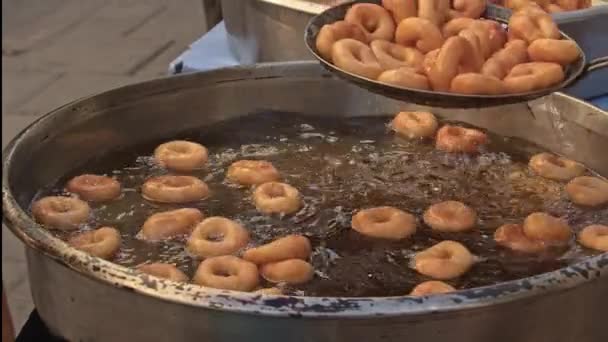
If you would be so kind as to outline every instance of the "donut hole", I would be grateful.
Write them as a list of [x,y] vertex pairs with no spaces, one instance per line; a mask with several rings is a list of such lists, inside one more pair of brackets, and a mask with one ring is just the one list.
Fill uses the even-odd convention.
[[279,198],[284,197],[287,195],[285,190],[284,187],[279,184],[270,184],[265,187],[265,191],[266,195],[270,198]]
[[520,72],[518,76],[528,76],[536,74],[534,73],[536,72],[532,69],[530,68],[526,68],[528,69],[524,69],[521,73]]
[[191,185],[191,181],[189,179],[178,177],[171,177],[164,179],[162,183],[167,186],[169,187],[178,188],[186,187],[190,185]]
[[203,235],[203,239],[204,239],[211,242],[220,242],[224,240],[226,236],[225,232],[222,230],[216,229],[210,231]]
[[549,163],[559,167],[567,167],[566,163],[560,158],[556,156],[552,155],[551,156],[547,156],[547,160]]
[[448,208],[450,209],[446,209],[442,210],[438,213],[441,219],[445,221],[452,221],[458,218],[458,214],[454,208]]
[[253,172],[260,171],[268,170],[274,168],[274,166],[270,163],[265,161],[251,160],[244,160],[236,162],[235,161],[235,166],[245,171]]
[[[399,61],[403,61],[407,60],[407,56],[404,50],[399,50],[397,47],[393,46],[389,46],[383,50],[389,56]],[[408,117],[411,117],[416,116],[413,113],[408,113]]]
[[594,180],[590,179],[583,178],[583,179],[578,180],[578,185],[585,189],[586,190],[594,190],[597,188],[597,184]]
[[363,16],[361,19],[361,25],[369,32],[373,34],[379,27],[379,22],[375,19],[372,17]]
[[353,56],[358,62],[365,63],[365,61],[363,55],[363,49],[352,49],[351,51]]
[[95,243],[100,243],[104,241],[105,239],[105,237],[103,235],[99,234],[93,234],[90,239],[90,242],[88,242],[92,244]]
[[447,260],[451,258],[452,254],[452,253],[447,250],[438,250],[436,254],[436,258],[444,260]]
[[215,276],[224,277],[231,277],[232,275],[228,270],[224,269],[217,269],[219,270],[214,270],[214,274]]
[[179,144],[174,144],[176,145],[171,145],[167,148],[172,152],[173,152],[177,154],[187,154],[190,152],[190,148],[188,146]]
[[71,204],[69,202],[65,201],[52,201],[51,203],[50,201],[50,206],[51,210],[56,212],[59,213],[65,213],[70,212],[73,208]]
[[373,223],[382,224],[387,223],[391,221],[391,213],[390,213],[386,211],[376,211],[370,213],[370,219]]
[[449,136],[458,137],[463,136],[464,134],[463,130],[461,128],[452,126],[449,126],[445,131]]
[[[257,164],[257,169],[262,170],[266,170],[274,168],[271,164],[267,163],[261,163]],[[253,169],[252,167],[251,169]]]
[[231,268],[224,265],[220,267],[219,265],[211,269],[212,274],[215,276],[227,278],[236,275],[236,271]]
[[420,117],[414,113],[406,113],[406,117],[407,119],[412,120],[417,123],[422,123],[422,121]]
[[207,240],[213,242],[220,242],[224,240],[225,236],[223,233],[217,232],[216,233],[212,233],[205,236],[205,240]]
[[81,179],[82,185],[87,186],[96,186],[104,184],[102,183],[104,182],[100,179],[95,177],[87,177]]

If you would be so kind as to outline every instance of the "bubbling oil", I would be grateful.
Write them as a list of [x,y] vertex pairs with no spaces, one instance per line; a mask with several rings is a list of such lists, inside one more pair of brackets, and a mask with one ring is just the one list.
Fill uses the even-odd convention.
[[[491,144],[479,155],[451,154],[435,150],[433,140],[406,140],[393,135],[387,127],[388,117],[329,118],[289,113],[264,112],[221,122],[168,139],[109,153],[84,164],[41,195],[62,193],[65,182],[73,176],[84,173],[106,174],[115,177],[124,187],[121,199],[100,205],[93,204],[93,217],[84,229],[113,225],[122,232],[123,241],[120,252],[113,262],[130,267],[147,262],[172,262],[192,277],[200,260],[188,254],[185,248],[186,236],[162,242],[146,242],[135,237],[146,219],[154,213],[185,207],[199,208],[207,216],[223,216],[240,222],[250,231],[252,247],[289,234],[302,234],[310,238],[314,248],[311,260],[316,272],[314,279],[307,284],[284,288],[285,293],[312,296],[397,296],[409,293],[414,286],[429,279],[409,267],[413,254],[446,239],[456,240],[466,245],[479,260],[469,272],[450,283],[457,288],[471,288],[529,276],[557,269],[594,253],[579,247],[573,241],[569,250],[554,251],[540,255],[522,255],[498,247],[493,240],[494,230],[504,223],[521,223],[530,212],[541,211],[565,218],[577,232],[588,224],[608,222],[608,209],[588,210],[572,205],[563,192],[564,184],[535,176],[527,168],[528,156],[541,150],[527,142],[490,134]],[[211,196],[205,200],[184,205],[159,204],[144,200],[139,191],[145,179],[168,173],[153,162],[151,155],[157,145],[171,139],[186,139],[204,144],[210,152],[208,168],[190,173],[204,180],[210,186]],[[272,162],[281,173],[284,181],[299,189],[303,197],[304,207],[293,215],[263,215],[256,210],[251,199],[252,189],[235,186],[225,181],[225,173],[231,163],[241,159],[263,159]],[[350,228],[351,217],[356,210],[378,206],[393,206],[416,215],[419,228],[414,236],[401,241],[384,241],[361,235]],[[462,201],[476,210],[479,218],[475,230],[464,233],[441,233],[433,231],[421,221],[422,214],[431,204],[447,200]],[[56,233],[65,240],[74,233]]]

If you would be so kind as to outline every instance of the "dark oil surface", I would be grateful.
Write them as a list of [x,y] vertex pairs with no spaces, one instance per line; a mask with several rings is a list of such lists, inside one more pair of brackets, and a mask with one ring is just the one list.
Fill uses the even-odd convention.
[[[122,198],[109,203],[95,206],[93,217],[84,229],[113,225],[123,233],[123,245],[114,262],[131,267],[146,262],[157,261],[174,263],[191,277],[199,262],[184,250],[186,237],[152,244],[135,238],[142,224],[153,213],[183,207],[197,207],[207,216],[223,216],[241,222],[252,234],[251,246],[262,244],[291,233],[304,234],[311,239],[314,249],[311,260],[316,272],[315,279],[301,286],[283,288],[287,293],[312,296],[390,296],[407,294],[417,284],[428,279],[409,267],[412,255],[445,239],[461,241],[479,258],[474,267],[462,277],[448,282],[458,288],[476,287],[524,277],[557,269],[594,253],[571,241],[569,249],[534,256],[518,254],[499,247],[493,241],[494,230],[504,223],[521,223],[528,214],[539,210],[565,218],[576,232],[591,223],[608,223],[608,209],[583,209],[570,204],[563,190],[565,184],[544,179],[531,173],[527,167],[529,156],[541,150],[526,142],[490,135],[491,143],[483,153],[473,156],[436,151],[432,140],[406,140],[395,136],[387,127],[390,117],[326,118],[306,116],[293,113],[261,113],[218,123],[196,131],[105,155],[88,162],[41,195],[62,193],[65,182],[73,176],[84,173],[106,174],[115,177],[124,187]],[[210,157],[207,169],[191,173],[208,183],[212,195],[204,201],[182,205],[155,204],[142,199],[140,189],[145,179],[168,172],[154,164],[151,155],[158,144],[172,139],[186,139],[204,144],[209,150]],[[284,216],[265,216],[257,212],[251,200],[251,189],[235,187],[224,180],[227,167],[238,159],[264,159],[272,162],[282,174],[284,181],[298,188],[303,197],[304,207],[296,214]],[[418,229],[413,237],[396,243],[362,236],[350,228],[351,215],[359,209],[387,205],[413,213],[418,218]],[[447,200],[462,201],[476,210],[479,218],[477,227],[471,232],[450,234],[431,231],[421,220],[422,212],[432,204]]]

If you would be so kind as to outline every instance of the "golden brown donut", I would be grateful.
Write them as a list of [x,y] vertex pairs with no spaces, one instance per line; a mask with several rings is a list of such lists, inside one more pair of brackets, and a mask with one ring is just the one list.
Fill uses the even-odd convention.
[[450,8],[450,0],[426,0],[422,1],[418,1],[418,17],[431,21],[435,26],[440,27],[446,22],[449,16]]
[[447,39],[437,55],[435,62],[428,72],[427,75],[431,84],[433,89],[439,91],[447,91],[450,89],[452,80],[459,74],[461,65],[468,70],[477,70],[477,67],[473,49],[467,40],[459,36],[455,36]]
[[265,214],[279,213],[280,214],[290,214],[298,211],[301,207],[301,197],[297,189],[285,183],[273,182],[270,182],[259,185],[253,192],[253,197],[256,209]]
[[308,239],[301,235],[288,235],[288,236],[281,238],[264,245],[249,249],[243,254],[243,259],[247,260],[256,264],[265,264],[290,259],[298,259],[307,260],[311,253],[311,245]]
[[505,85],[508,91],[512,93],[524,93],[541,89],[544,89],[562,82],[565,77],[562,67],[558,64],[554,63],[538,62],[530,62],[517,65],[511,69],[509,73],[504,79]]
[[579,243],[585,247],[605,252],[608,252],[608,225],[595,224],[586,227],[579,233],[578,238]]
[[461,202],[455,201],[447,201],[431,205],[424,213],[423,218],[425,223],[434,230],[445,232],[462,232],[470,230],[475,226],[477,219],[477,214],[472,208]]
[[310,281],[314,275],[314,269],[311,264],[300,259],[289,259],[281,261],[265,264],[260,267],[260,273],[264,279],[270,282],[275,283],[300,284]]
[[486,134],[476,129],[470,129],[458,126],[446,125],[438,130],[436,141],[436,148],[443,151],[448,152],[478,153],[480,147],[488,143],[488,139]]
[[423,296],[448,293],[456,291],[456,289],[450,285],[441,281],[427,281],[417,285],[409,294],[411,296]]
[[401,136],[411,139],[429,137],[433,136],[437,130],[438,124],[436,117],[431,112],[399,112],[391,122],[391,128]]
[[369,42],[377,39],[391,41],[393,40],[395,31],[395,23],[390,13],[383,7],[375,4],[365,3],[358,3],[349,8],[345,16],[344,20],[351,23],[359,26],[366,34]]
[[332,62],[332,47],[335,42],[342,39],[351,38],[366,43],[367,41],[367,36],[359,26],[345,21],[338,21],[331,24],[324,25],[319,32],[316,39],[316,47],[322,57],[326,60]]
[[533,240],[541,240],[547,243],[557,245],[567,244],[573,233],[568,225],[564,220],[552,216],[546,213],[540,212],[536,212],[527,216],[523,225],[523,231],[526,236]]
[[494,239],[498,245],[499,245],[517,252],[534,254],[542,252],[548,247],[543,240],[537,240],[529,237],[524,233],[523,225],[519,224],[505,224],[497,229],[494,234]]
[[206,198],[209,194],[209,189],[206,183],[195,177],[189,176],[182,176],[166,175],[151,178],[145,181],[141,188],[142,196],[147,200],[162,203],[185,203],[198,201]]
[[[426,54],[422,64],[424,73],[426,75],[428,75],[435,64],[437,59],[437,57],[440,51],[440,49],[436,49],[431,51]],[[459,67],[459,73],[461,73],[462,69],[461,71]]]
[[[489,40],[486,32],[479,30],[465,29],[458,34],[458,36],[464,38],[470,44],[471,48],[471,55],[469,56],[470,60],[471,69],[466,72],[476,72],[480,70],[483,65],[485,61],[485,55],[489,50]],[[481,43],[484,38],[485,42]]]
[[175,140],[159,145],[155,150],[154,157],[158,164],[169,169],[177,171],[186,172],[203,168],[207,162],[208,158],[208,151],[203,145],[189,141],[179,140]]
[[188,282],[188,276],[180,270],[174,265],[165,263],[152,263],[138,266],[137,269],[138,271],[157,277],[167,279],[172,281],[181,282]]
[[256,185],[272,181],[277,181],[280,179],[280,175],[277,169],[270,162],[263,160],[240,160],[231,164],[227,171],[226,178],[233,183],[247,186]]
[[455,93],[489,95],[499,95],[506,94],[507,90],[503,81],[498,78],[477,73],[464,73],[455,77],[452,81],[450,91]]
[[591,6],[591,0],[555,0],[556,4],[563,9],[567,11],[573,11],[575,10],[587,8]]
[[249,241],[249,233],[243,226],[236,222],[223,217],[209,217],[197,225],[193,231],[187,242],[187,250],[194,255],[205,258],[233,254],[246,246]]
[[560,64],[564,66],[574,62],[580,57],[580,51],[576,43],[569,40],[547,39],[538,39],[532,42],[528,48],[528,53],[531,60],[538,62],[551,62]]
[[451,20],[443,26],[442,32],[445,39],[457,35],[464,30],[469,29],[473,30],[480,37],[484,50],[484,58],[486,58],[503,47],[506,41],[507,37],[506,33],[499,22],[491,20],[476,20],[464,17],[459,17]]
[[425,56],[415,48],[406,47],[386,41],[380,40],[376,40],[369,44],[381,67],[386,70],[395,69],[402,67],[409,67],[422,72],[422,63]]
[[443,42],[443,38],[440,30],[430,21],[423,18],[412,17],[402,20],[398,26],[395,35],[395,42],[401,45],[415,47],[423,53],[426,53],[430,51],[441,47]]
[[414,257],[414,268],[420,273],[435,279],[444,280],[453,279],[461,276],[467,272],[473,265],[475,261],[474,257],[465,246],[458,242],[446,240],[418,253]]
[[228,256],[219,256],[206,259],[200,264],[193,278],[193,283],[203,286],[220,289],[232,290],[236,291],[249,292],[257,288],[259,281],[259,273],[256,265],[252,263],[234,256],[226,255]]
[[[483,75],[499,79],[503,79],[507,75],[510,70],[506,72],[506,68],[503,65],[498,58],[491,57],[490,59],[486,60],[480,72]],[[526,55],[527,58],[527,52]],[[500,52],[503,50],[499,51]]]
[[103,202],[112,200],[120,196],[121,192],[121,186],[119,182],[112,178],[104,176],[89,174],[85,174],[73,178],[66,184],[66,190],[77,195],[82,199],[86,201],[97,202]]
[[[529,6],[538,6],[538,4],[534,1],[536,0],[503,0],[503,5],[507,8],[514,10],[515,12],[523,9]],[[546,2],[550,2],[551,1],[542,0]]]
[[[474,32],[477,36],[479,40],[480,44],[480,49],[482,53],[484,60],[490,57],[493,53],[499,49],[504,45],[504,41],[500,38],[500,30],[493,25],[490,20],[477,20],[467,29]],[[499,42],[503,44],[498,47],[494,46],[499,43]],[[506,34],[504,38],[506,41]],[[481,65],[484,64],[482,60]],[[497,41],[493,41],[493,39]]]
[[530,169],[542,177],[549,179],[561,181],[568,181],[574,178],[582,175],[585,171],[585,166],[577,162],[549,153],[540,153],[531,157],[529,164]]
[[406,238],[415,233],[416,229],[416,220],[414,216],[408,213],[393,207],[384,206],[362,210],[357,213],[352,217],[351,226],[354,230],[362,234],[372,237],[394,240],[398,240]]
[[472,28],[476,29],[478,25],[487,29],[489,33],[491,52],[493,53],[503,48],[503,47],[507,41],[507,33],[499,22],[492,20],[482,19],[484,20],[477,20]]
[[558,13],[566,11],[563,8],[556,4],[549,4],[543,7],[543,8],[546,12],[551,13]]
[[416,17],[418,13],[417,6],[417,0],[382,0],[382,6],[392,14],[395,23],[400,23],[404,19],[411,17]]
[[528,61],[527,44],[524,40],[513,40],[506,43],[505,47],[493,54],[482,66],[481,73],[485,75],[495,77],[499,79],[504,79],[514,66],[524,63]]
[[55,196],[48,196],[35,201],[32,205],[31,211],[35,220],[49,229],[68,230],[75,230],[88,219],[91,209],[87,203],[79,199],[73,197]]
[[110,259],[114,257],[120,248],[121,240],[121,236],[119,231],[112,227],[102,227],[95,230],[83,232],[69,239],[68,244],[75,248],[100,258],[105,259]]
[[579,205],[592,207],[601,206],[608,203],[608,181],[595,177],[581,176],[573,179],[567,184],[565,189],[568,196],[572,202]]
[[381,74],[383,70],[370,47],[363,43],[353,39],[342,39],[335,43],[332,48],[332,58],[335,65],[347,72],[371,79],[375,79]]
[[453,0],[452,5],[453,8],[450,12],[450,16],[454,18],[461,17],[466,17],[476,19],[482,15],[486,8],[486,0]]
[[452,36],[458,35],[462,30],[467,29],[477,20],[471,18],[465,17],[458,17],[453,19],[452,19],[445,24],[442,28],[442,33],[445,39],[446,39]]
[[[513,10],[514,15],[515,14],[532,14],[534,15],[539,14],[537,15],[547,14],[545,10],[543,9],[543,5],[533,1],[524,2],[526,1],[524,1],[517,4],[517,8]],[[545,5],[546,4],[551,1],[545,1]]]
[[509,36],[513,39],[522,39],[529,43],[529,44],[538,39],[544,38],[559,39],[561,35],[556,25],[551,16],[544,12],[540,13],[523,12],[519,12],[511,16],[508,26],[509,26]]
[[205,216],[198,209],[192,208],[184,208],[182,209],[172,210],[154,214],[147,218],[142,227],[138,235],[145,240],[152,241],[158,241],[182,235],[190,234],[193,229]]
[[430,88],[429,82],[426,76],[423,75],[416,72],[416,70],[408,67],[401,67],[401,68],[390,70],[385,71],[378,77],[377,81],[393,86],[397,87],[418,89],[425,90],[429,90]]

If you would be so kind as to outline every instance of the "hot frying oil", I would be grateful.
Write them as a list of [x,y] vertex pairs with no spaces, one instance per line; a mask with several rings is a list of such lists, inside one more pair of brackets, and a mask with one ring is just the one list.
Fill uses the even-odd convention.
[[[390,296],[407,294],[416,284],[429,279],[408,267],[413,254],[445,239],[461,241],[476,255],[478,262],[467,274],[449,283],[458,288],[470,288],[528,276],[557,269],[591,254],[572,241],[569,250],[552,251],[541,255],[522,255],[505,250],[494,243],[493,232],[504,223],[521,223],[528,214],[539,210],[565,218],[576,232],[591,223],[608,223],[608,209],[584,210],[570,203],[564,193],[564,183],[544,179],[530,172],[527,166],[529,156],[542,150],[523,141],[490,135],[491,144],[479,155],[450,154],[436,150],[432,140],[404,140],[387,129],[388,117],[331,118],[272,112],[251,115],[218,123],[193,132],[121,151],[116,151],[86,163],[45,193],[61,193],[66,180],[81,173],[95,173],[113,176],[124,186],[123,196],[119,200],[94,206],[94,216],[86,227],[113,226],[122,232],[123,244],[115,262],[125,266],[135,266],[149,261],[174,263],[191,277],[200,261],[185,251],[185,237],[163,242],[146,242],[135,238],[144,221],[153,213],[184,207],[196,207],[207,216],[223,216],[241,222],[251,233],[251,247],[290,234],[303,234],[310,238],[314,247],[312,263],[317,271],[313,281],[303,285],[285,288],[288,293],[311,296]],[[151,155],[158,144],[172,139],[185,139],[201,143],[209,149],[210,157],[207,169],[190,173],[208,183],[212,195],[204,201],[182,205],[157,204],[142,199],[139,188],[147,178],[168,173],[153,162]],[[257,212],[251,200],[252,189],[235,186],[224,180],[229,164],[240,159],[263,159],[272,162],[281,173],[284,181],[300,190],[305,204],[297,214],[267,216]],[[417,233],[412,237],[399,242],[384,241],[364,236],[350,229],[351,216],[358,210],[377,206],[393,206],[414,214],[418,220]],[[465,233],[440,233],[432,231],[421,220],[424,210],[432,204],[447,200],[462,201],[476,210],[479,218],[475,229]]]

